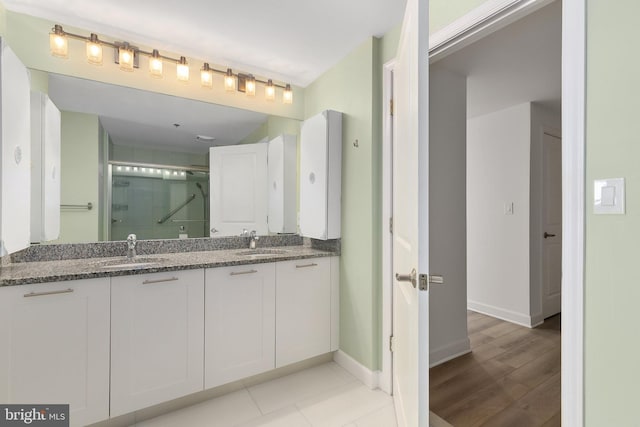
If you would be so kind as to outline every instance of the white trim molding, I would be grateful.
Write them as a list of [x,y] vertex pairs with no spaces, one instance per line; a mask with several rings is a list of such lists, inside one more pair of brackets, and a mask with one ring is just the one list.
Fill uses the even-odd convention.
[[562,26],[562,157],[563,213],[562,286],[562,330],[561,334],[562,348],[562,368],[561,372],[562,394],[562,425],[568,427],[580,427],[584,425],[584,277],[585,255],[585,170],[586,80],[586,0],[563,0]]
[[553,2],[555,0],[487,0],[475,9],[430,36],[429,45],[429,54],[430,62],[434,62],[447,56],[500,29],[533,12]]
[[469,310],[497,318],[505,321],[523,326],[529,328],[535,327],[543,323],[543,320],[541,315],[532,316],[506,309],[474,301],[468,300],[467,302],[467,306]]
[[382,109],[382,177],[382,278],[382,310],[381,369],[378,387],[390,395],[393,389],[392,368],[393,353],[390,351],[389,340],[393,332],[393,322],[392,318],[393,308],[392,235],[390,231],[390,219],[393,215],[392,208],[392,166],[393,118],[390,111],[390,105],[393,94],[393,71],[395,64],[395,59],[384,64],[383,68]]
[[469,337],[461,340],[451,343],[437,349],[430,349],[430,368],[436,366],[463,355],[471,352]]
[[363,365],[341,350],[339,350],[334,353],[333,360],[344,369],[368,387],[372,389],[375,389],[379,387],[379,381],[380,371],[373,371],[367,368]]

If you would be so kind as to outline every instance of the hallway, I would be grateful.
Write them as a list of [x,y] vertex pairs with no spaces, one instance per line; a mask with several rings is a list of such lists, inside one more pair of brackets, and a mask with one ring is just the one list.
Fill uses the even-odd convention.
[[472,352],[430,369],[430,410],[457,427],[478,426],[517,426],[521,427],[560,426],[560,345],[561,315],[552,316],[534,330],[474,312],[468,310],[468,330]]

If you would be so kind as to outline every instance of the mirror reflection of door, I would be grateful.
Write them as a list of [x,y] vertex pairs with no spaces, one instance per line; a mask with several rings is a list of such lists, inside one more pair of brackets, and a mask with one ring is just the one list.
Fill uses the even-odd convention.
[[211,235],[216,237],[233,236],[239,236],[246,230],[250,232],[255,230],[258,235],[268,234],[267,220],[268,204],[267,143],[259,143],[220,147],[213,147],[210,151],[211,183]]

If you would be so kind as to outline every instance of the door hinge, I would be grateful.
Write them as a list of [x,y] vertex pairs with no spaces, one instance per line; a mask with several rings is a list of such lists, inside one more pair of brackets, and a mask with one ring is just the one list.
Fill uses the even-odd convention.
[[390,115],[393,116],[394,114],[394,102],[392,98],[390,101]]
[[419,277],[419,290],[423,291],[427,291],[428,290],[429,280],[429,276],[426,274],[420,274]]
[[394,336],[392,335],[390,335],[389,340],[389,351],[392,352],[394,351]]
[[393,217],[390,217],[389,220],[389,232],[392,233],[393,233]]

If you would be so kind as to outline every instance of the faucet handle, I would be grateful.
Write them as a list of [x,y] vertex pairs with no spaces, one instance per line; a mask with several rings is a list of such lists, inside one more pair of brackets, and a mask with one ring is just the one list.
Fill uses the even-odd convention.
[[127,238],[127,242],[133,242],[135,244],[137,241],[137,237],[136,235],[132,233],[133,234],[129,234]]
[[257,234],[256,230],[252,230],[250,234],[250,237],[255,240],[259,240],[259,236],[257,236]]
[[247,236],[248,234],[248,230],[245,228],[243,228],[243,230],[240,234],[240,236]]

